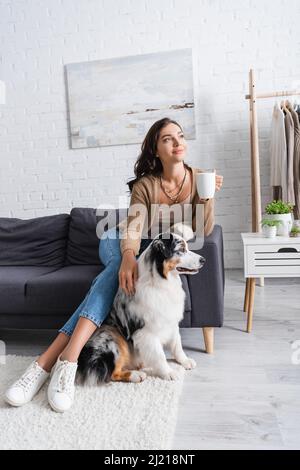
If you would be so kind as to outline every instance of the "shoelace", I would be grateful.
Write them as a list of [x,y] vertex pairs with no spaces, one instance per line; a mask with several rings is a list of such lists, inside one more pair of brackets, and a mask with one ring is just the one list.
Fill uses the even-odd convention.
[[58,392],[62,392],[67,394],[70,395],[72,394],[74,382],[74,378],[76,370],[72,365],[71,367],[66,363],[64,363],[59,366],[57,384],[58,384],[57,389]]
[[20,379],[16,382],[15,386],[21,386],[21,387],[26,389],[36,381],[41,375],[43,371],[37,367],[36,363],[35,365],[33,365],[31,369],[24,373]]

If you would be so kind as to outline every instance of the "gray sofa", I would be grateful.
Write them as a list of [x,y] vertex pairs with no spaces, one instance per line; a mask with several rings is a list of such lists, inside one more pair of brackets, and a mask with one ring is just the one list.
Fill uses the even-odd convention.
[[[61,214],[26,220],[10,218],[0,218],[0,329],[15,328],[20,329],[59,329],[74,311],[83,299],[96,275],[104,268],[99,257],[99,240],[96,234],[96,225],[99,220],[96,216],[96,209],[84,208],[73,208],[70,214]],[[206,258],[206,263],[197,275],[190,276],[180,275],[186,295],[184,318],[181,323],[180,327],[199,327],[203,328],[207,351],[212,352],[213,346],[212,327],[222,327],[223,319],[224,284],[223,238],[221,226],[215,225],[212,234],[205,239],[204,247],[198,252]],[[127,216],[122,210],[113,211],[108,210],[106,215],[115,217],[117,222]]]

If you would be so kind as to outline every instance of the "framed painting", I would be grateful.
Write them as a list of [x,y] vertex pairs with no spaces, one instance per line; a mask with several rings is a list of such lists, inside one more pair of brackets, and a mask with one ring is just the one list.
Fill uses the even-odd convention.
[[183,127],[187,139],[196,138],[195,129],[192,49],[184,49],[155,53],[70,64],[66,65],[67,90],[71,137],[71,148],[83,148],[141,143],[149,128],[155,121],[165,117],[177,120]]

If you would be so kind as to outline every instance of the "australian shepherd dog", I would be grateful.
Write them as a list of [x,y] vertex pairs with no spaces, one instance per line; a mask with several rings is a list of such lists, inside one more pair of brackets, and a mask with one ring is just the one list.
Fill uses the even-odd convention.
[[177,378],[177,372],[170,367],[164,352],[164,347],[170,351],[174,359],[186,369],[193,369],[196,365],[194,360],[187,357],[182,348],[179,330],[179,322],[183,319],[184,309],[185,293],[181,283],[180,274],[192,275],[197,273],[206,261],[203,257],[189,250],[186,240],[178,234],[169,232],[167,236],[162,233],[155,237],[138,259],[138,278],[135,284],[135,291],[134,295],[129,296],[119,287],[111,310],[104,322],[95,332],[82,350],[78,360],[77,383],[93,385],[111,381],[140,382],[146,378],[148,369],[152,375],[168,380],[173,380]]

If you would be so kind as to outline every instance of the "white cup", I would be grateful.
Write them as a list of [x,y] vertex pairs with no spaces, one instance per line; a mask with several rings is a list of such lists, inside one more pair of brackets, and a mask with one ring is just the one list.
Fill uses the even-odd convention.
[[196,173],[196,181],[198,194],[201,200],[202,199],[210,199],[214,197],[216,185],[216,170],[214,169],[206,169],[201,172]]

